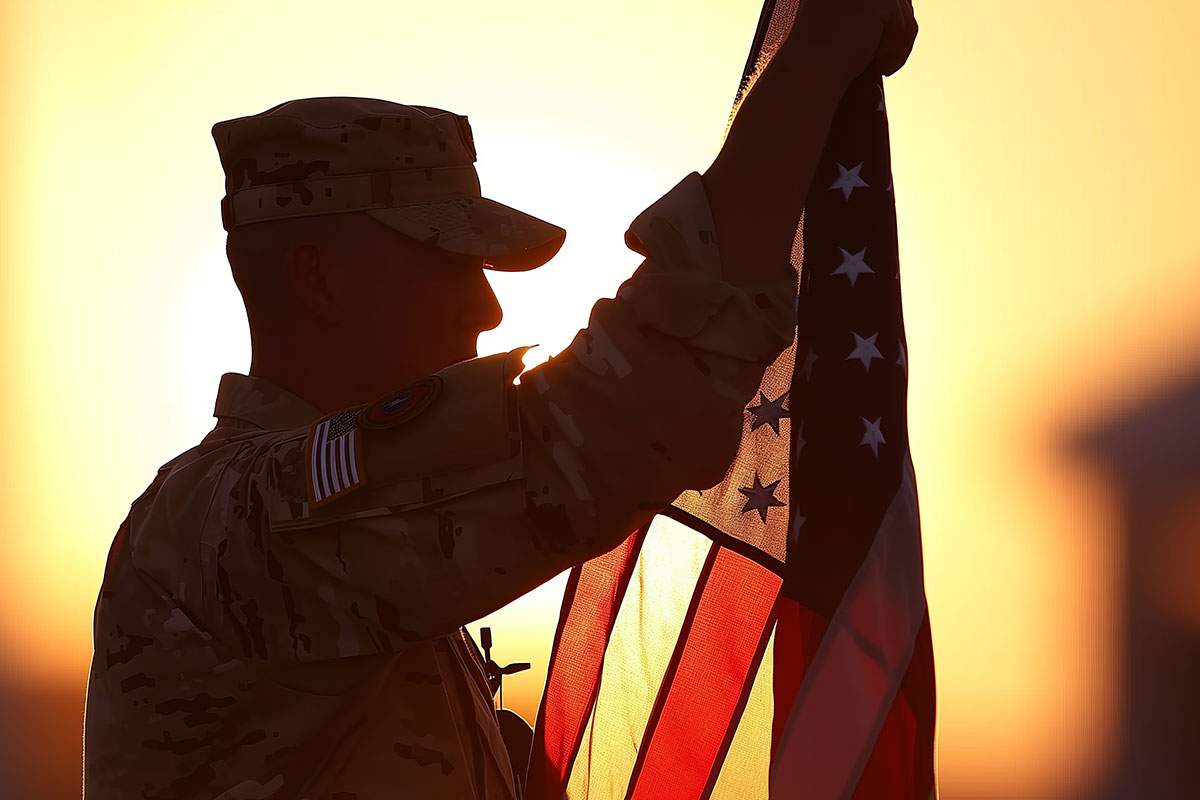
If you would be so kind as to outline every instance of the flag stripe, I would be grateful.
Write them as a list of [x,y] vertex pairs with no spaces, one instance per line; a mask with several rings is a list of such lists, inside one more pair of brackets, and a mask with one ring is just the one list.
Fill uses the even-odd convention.
[[336,444],[336,461],[337,475],[340,488],[344,488],[348,486],[348,475],[346,467],[345,456],[346,435],[342,434],[337,437]]
[[321,486],[317,460],[314,454],[318,451],[318,445],[321,428],[326,423],[321,423],[314,429],[310,435],[311,441],[309,442],[310,456],[309,456],[313,495],[314,499],[319,499],[323,493]]
[[326,443],[325,448],[325,457],[329,472],[331,489],[330,494],[336,494],[341,488],[341,484],[338,472],[338,465],[336,459],[336,449],[339,438],[334,438]]
[[328,476],[328,467],[324,457],[326,441],[330,423],[326,420],[321,427],[319,439],[315,446],[315,458],[319,459],[321,466],[321,491],[317,499],[322,500],[331,493]]
[[770,571],[782,574],[784,570],[784,564],[775,557],[745,540],[729,534],[708,522],[677,506],[671,504],[658,513],[702,534],[723,548],[730,550]]
[[783,578],[732,551],[714,544],[698,582],[695,594],[643,738],[639,757],[627,796],[631,800],[685,800],[704,797],[715,781],[770,633],[773,611]]
[[596,699],[604,656],[616,617],[648,528],[642,528],[629,536],[616,548],[573,569],[565,596],[536,727],[536,738],[531,751],[526,796],[532,798],[563,798],[585,725]]
[[348,462],[350,473],[351,485],[359,483],[359,476],[356,459],[356,441],[358,434],[357,430],[351,433],[348,437]]
[[806,606],[787,596],[786,591],[779,598],[774,646],[773,697],[775,712],[772,727],[772,758],[777,753],[779,741],[788,718],[783,710],[791,708],[804,677],[807,668],[818,648],[830,621]]
[[[884,516],[869,554],[852,582],[806,672],[788,716],[772,767],[771,800],[787,798],[842,798],[852,795],[911,659],[913,643],[926,615],[915,487],[910,460],[906,459],[902,483]],[[811,747],[818,740],[822,747]]]
[[936,699],[933,682],[933,659],[928,612],[926,612],[914,646],[913,655],[900,690],[892,704],[871,756],[855,789],[854,800],[927,800],[935,796],[934,749]]
[[342,487],[342,483],[339,465],[338,454],[338,447],[341,441],[341,436],[334,436],[329,441],[326,448],[326,454],[328,459],[330,472],[332,493],[336,493],[340,491]]
[[696,595],[697,582],[712,550],[711,540],[668,518],[655,517],[645,538],[614,624],[605,654],[598,690],[567,786],[567,798],[603,797],[620,800],[627,790],[655,702]]

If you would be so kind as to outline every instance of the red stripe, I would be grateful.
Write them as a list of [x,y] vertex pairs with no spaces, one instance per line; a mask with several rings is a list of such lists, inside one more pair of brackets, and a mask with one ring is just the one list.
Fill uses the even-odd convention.
[[772,730],[772,760],[775,755],[788,715],[787,710],[791,709],[808,668],[818,648],[830,621],[785,595],[779,597],[773,654],[774,660],[773,676],[774,714]]
[[772,571],[730,550],[715,545],[697,584],[697,592],[658,696],[643,739],[627,797],[631,800],[686,800],[705,796],[712,788],[736,726],[768,638],[775,603],[783,580]]
[[900,689],[890,709],[870,757],[854,793],[855,800],[873,800],[880,797],[889,800],[927,800],[935,783],[934,736],[936,701],[933,658],[928,613],[926,613],[914,644],[913,654]]
[[573,761],[597,695],[604,656],[615,620],[647,530],[643,528],[627,537],[618,547],[573,569],[564,599],[530,757],[525,798],[530,799],[556,800],[564,795]]
[[[915,642],[912,657],[900,689],[890,709],[853,795],[856,800],[927,800],[935,782],[935,738],[936,694],[929,619],[927,611]],[[795,600],[780,596],[774,647],[774,709],[790,709],[812,658],[815,654],[829,622]],[[786,714],[776,713],[773,723],[772,747],[773,756],[787,718]]]

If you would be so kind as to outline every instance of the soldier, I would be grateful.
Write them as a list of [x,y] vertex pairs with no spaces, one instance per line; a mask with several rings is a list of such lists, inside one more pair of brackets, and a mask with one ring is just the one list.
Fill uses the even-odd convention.
[[[438,109],[351,97],[306,98],[215,125],[212,131],[227,180],[222,212],[231,269],[247,309],[254,355],[249,373],[222,375],[215,403],[216,426],[200,443],[162,466],[121,525],[112,544],[96,609],[94,655],[87,694],[84,789],[90,798],[516,798],[514,771],[501,742],[482,661],[462,628],[572,565],[607,551],[686,489],[715,486],[736,453],[744,411],[765,369],[792,340],[796,276],[787,259],[795,222],[840,93],[901,27],[889,10],[895,0],[861,0],[878,24],[811,24],[802,46],[789,41],[748,101],[717,159],[704,176],[692,172],[633,221],[625,241],[646,259],[612,299],[601,299],[567,350],[517,379],[523,349],[478,359],[474,337],[499,323],[501,312],[482,270],[529,270],[549,260],[565,240],[563,229],[481,196],[467,117]],[[778,142],[789,144],[769,160],[761,152]]]

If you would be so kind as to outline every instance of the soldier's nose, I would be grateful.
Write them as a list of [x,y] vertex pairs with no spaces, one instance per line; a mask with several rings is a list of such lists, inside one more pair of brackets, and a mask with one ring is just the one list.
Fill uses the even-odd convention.
[[477,279],[473,281],[470,300],[465,316],[465,320],[468,325],[479,332],[491,330],[499,326],[503,318],[503,311],[493,290],[482,269],[479,269]]

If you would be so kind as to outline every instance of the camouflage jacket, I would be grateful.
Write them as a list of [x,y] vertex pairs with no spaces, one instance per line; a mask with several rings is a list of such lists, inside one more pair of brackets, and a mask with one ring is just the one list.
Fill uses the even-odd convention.
[[306,445],[320,413],[302,399],[261,379],[230,373],[223,377],[216,405],[217,425],[202,442],[164,465],[121,523],[110,550],[95,613],[94,650],[86,706],[84,784],[87,798],[308,798],[330,800],[389,798],[514,798],[514,777],[497,726],[481,663],[461,626],[500,607],[564,569],[610,549],[684,490],[718,484],[735,454],[747,405],[765,369],[792,340],[796,274],[759,285],[736,286],[723,280],[711,213],[700,177],[694,171],[634,220],[625,241],[646,258],[613,298],[601,299],[568,349],[515,380],[522,350],[461,362],[438,372],[442,389],[427,409],[400,424],[361,434],[362,486],[329,502],[311,503]]

